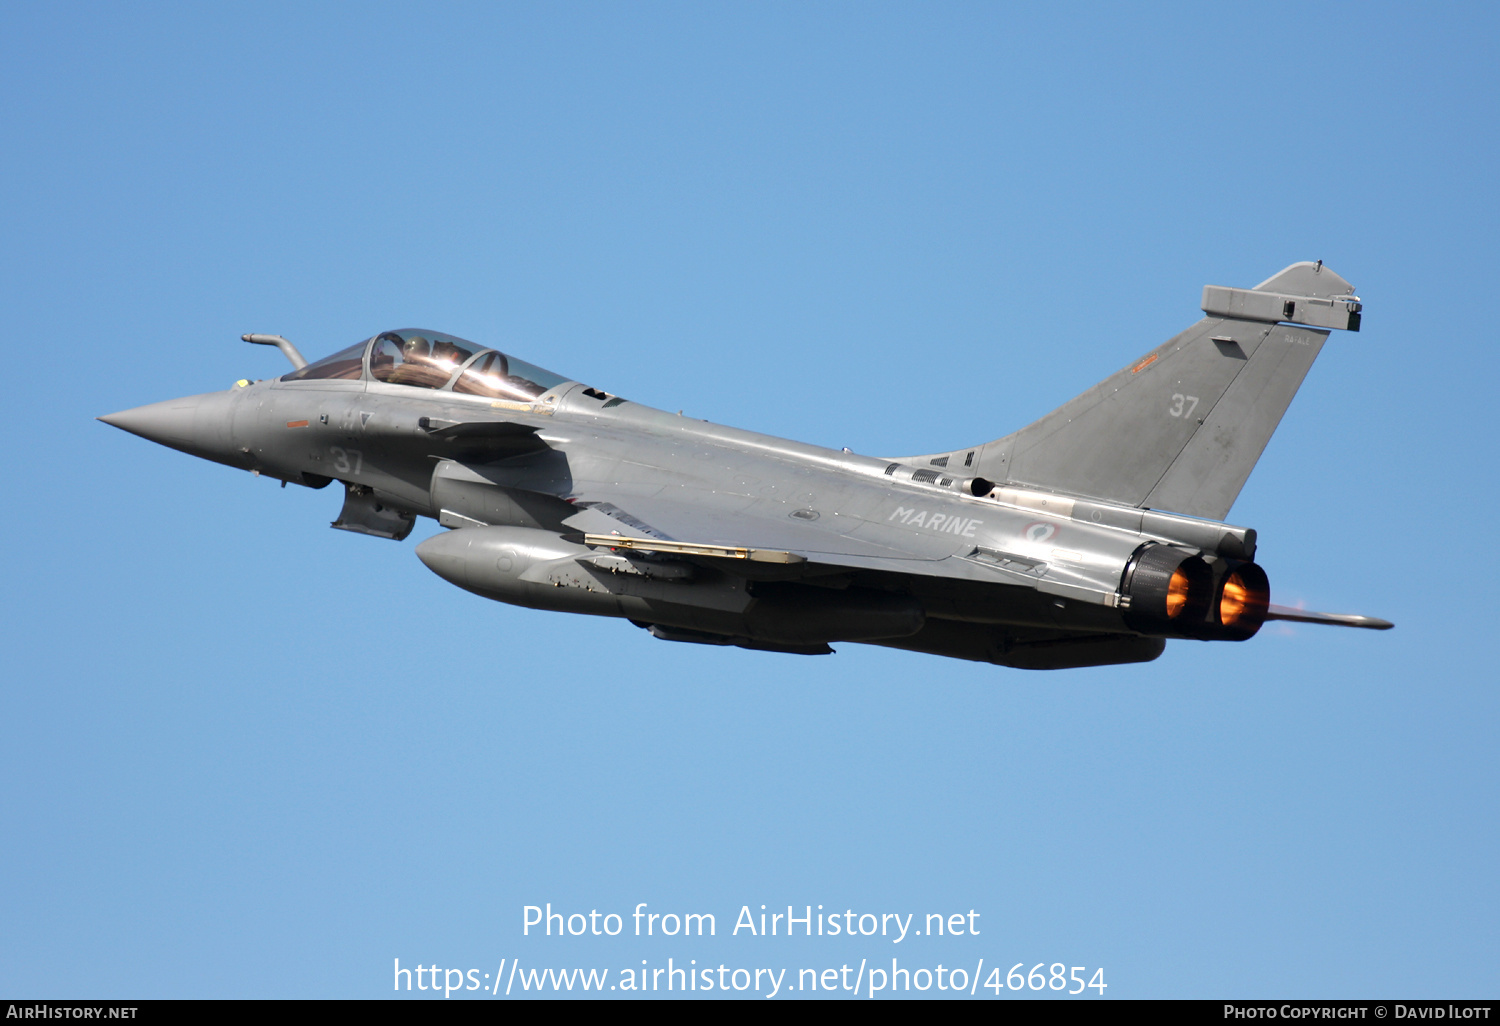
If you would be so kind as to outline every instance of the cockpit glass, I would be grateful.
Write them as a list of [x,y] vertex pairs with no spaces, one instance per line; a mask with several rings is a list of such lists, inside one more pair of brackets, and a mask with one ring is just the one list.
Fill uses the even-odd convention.
[[347,380],[358,380],[362,377],[364,352],[367,342],[362,342],[283,376],[281,380],[288,381],[318,379]]
[[407,330],[387,332],[377,337],[371,356],[371,372],[376,380],[388,383],[430,388],[442,388],[461,365],[473,357],[480,347],[460,339],[438,333]]
[[492,398],[522,402],[530,402],[568,379],[495,351],[490,351],[481,356],[465,369],[453,386],[455,392]]
[[368,346],[369,372],[374,380],[390,384],[433,389],[451,388],[456,393],[517,402],[533,402],[551,389],[570,379],[454,336],[418,329],[402,329],[383,333],[283,377],[284,381],[315,379],[359,380],[363,376],[364,354]]

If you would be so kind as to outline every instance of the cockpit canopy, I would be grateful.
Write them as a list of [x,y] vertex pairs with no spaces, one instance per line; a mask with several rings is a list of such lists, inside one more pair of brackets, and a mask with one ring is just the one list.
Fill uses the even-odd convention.
[[528,403],[570,379],[454,336],[420,329],[405,329],[385,332],[282,377],[282,381],[327,379],[338,380],[367,380],[423,388],[451,390],[456,393]]

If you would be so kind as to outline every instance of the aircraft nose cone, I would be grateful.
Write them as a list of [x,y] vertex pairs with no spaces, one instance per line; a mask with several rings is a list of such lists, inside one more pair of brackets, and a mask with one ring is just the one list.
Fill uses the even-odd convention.
[[100,421],[160,444],[179,448],[195,439],[195,420],[200,397],[195,396],[138,407],[99,417]]
[[231,462],[233,455],[230,451],[231,397],[229,393],[208,393],[143,406],[99,417],[100,421],[165,446],[215,461]]

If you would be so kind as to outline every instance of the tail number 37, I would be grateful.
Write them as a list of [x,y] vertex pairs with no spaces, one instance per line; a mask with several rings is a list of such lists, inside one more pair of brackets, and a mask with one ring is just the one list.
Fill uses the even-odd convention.
[[1171,402],[1169,406],[1169,413],[1173,418],[1190,417],[1199,402],[1199,397],[1177,393],[1172,395]]

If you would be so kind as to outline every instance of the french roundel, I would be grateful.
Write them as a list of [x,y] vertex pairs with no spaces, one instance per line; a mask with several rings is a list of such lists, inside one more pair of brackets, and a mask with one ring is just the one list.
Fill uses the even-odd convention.
[[1028,525],[1023,532],[1023,537],[1029,542],[1036,544],[1042,544],[1053,538],[1057,531],[1056,525],[1044,522],[1035,522]]

